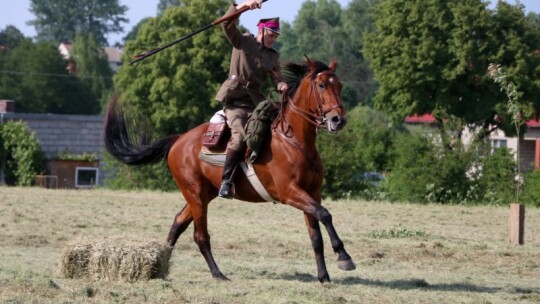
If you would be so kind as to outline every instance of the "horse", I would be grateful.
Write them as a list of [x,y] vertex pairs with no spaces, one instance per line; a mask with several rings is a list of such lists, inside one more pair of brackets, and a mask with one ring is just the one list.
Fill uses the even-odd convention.
[[[318,279],[321,283],[330,282],[324,256],[323,240],[319,223],[325,226],[333,249],[337,256],[338,268],[347,271],[354,270],[356,267],[334,227],[331,213],[321,205],[321,189],[323,177],[323,165],[316,148],[317,128],[324,128],[333,133],[340,131],[346,123],[345,111],[340,96],[342,85],[335,72],[337,63],[334,59],[328,64],[306,57],[306,62],[285,64],[283,74],[289,88],[283,98],[279,112],[272,125],[270,133],[253,165],[256,174],[269,195],[277,202],[291,206],[303,212],[315,257]],[[107,151],[122,163],[136,166],[159,162],[166,158],[170,172],[187,203],[175,216],[167,238],[168,244],[173,248],[180,236],[193,221],[194,225],[194,239],[214,278],[228,280],[218,267],[213,257],[207,225],[208,204],[217,196],[223,168],[201,160],[202,138],[208,127],[207,122],[182,134],[169,136],[153,141],[148,134],[140,130],[133,133],[133,125],[128,123],[125,112],[115,100],[109,102],[105,118],[104,139]],[[269,201],[262,198],[244,175],[234,174],[235,199],[256,203]],[[137,134],[137,139],[131,138],[130,134]]]

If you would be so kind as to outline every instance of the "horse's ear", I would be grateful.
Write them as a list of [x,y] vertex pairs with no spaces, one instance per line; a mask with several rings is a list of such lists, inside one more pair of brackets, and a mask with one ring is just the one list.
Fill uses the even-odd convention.
[[332,59],[332,60],[329,65],[329,68],[334,72],[335,72],[337,67],[337,63],[336,59]]
[[312,72],[313,71],[315,70],[315,65],[313,61],[305,54],[303,55],[306,57],[306,61],[308,64]]

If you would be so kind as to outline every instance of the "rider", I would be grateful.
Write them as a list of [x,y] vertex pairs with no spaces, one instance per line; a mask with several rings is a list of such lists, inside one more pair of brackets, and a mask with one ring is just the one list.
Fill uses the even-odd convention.
[[[279,18],[260,19],[258,26],[258,32],[256,37],[248,33],[242,35],[234,24],[235,20],[222,23],[222,28],[227,38],[233,47],[228,78],[222,85],[216,96],[216,100],[222,102],[228,125],[231,129],[231,138],[228,142],[221,186],[219,190],[219,197],[230,198],[234,196],[233,189],[232,176],[237,164],[243,159],[245,151],[245,144],[243,140],[245,136],[244,127],[249,116],[258,104],[266,99],[265,95],[261,92],[261,87],[269,74],[277,90],[284,92],[288,88],[281,75],[279,59],[279,53],[271,47],[276,40],[280,33]],[[233,13],[245,7],[250,9],[261,8],[262,4],[261,0],[247,0],[238,6],[231,5],[226,15]]]

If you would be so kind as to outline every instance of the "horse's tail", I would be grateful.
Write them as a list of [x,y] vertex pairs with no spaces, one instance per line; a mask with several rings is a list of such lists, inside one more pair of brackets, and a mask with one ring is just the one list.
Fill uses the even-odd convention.
[[[138,129],[134,129],[128,122],[128,118],[117,103],[116,97],[110,101],[105,118],[105,123],[104,140],[107,151],[115,158],[121,162],[130,165],[142,165],[156,163],[167,157],[170,149],[180,135],[175,135],[166,137],[153,142],[151,140],[151,132],[149,127],[142,121],[142,126],[138,124]],[[136,139],[132,138],[136,136]]]

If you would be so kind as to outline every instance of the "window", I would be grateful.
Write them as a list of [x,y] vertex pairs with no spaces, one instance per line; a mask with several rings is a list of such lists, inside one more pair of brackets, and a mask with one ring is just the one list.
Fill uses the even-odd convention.
[[76,188],[90,188],[95,186],[98,182],[98,168],[94,167],[77,167],[76,170],[76,177],[75,184]]
[[505,139],[495,139],[491,140],[491,147],[492,147],[491,151],[492,153],[496,150],[495,149],[503,147],[507,147],[507,140]]

